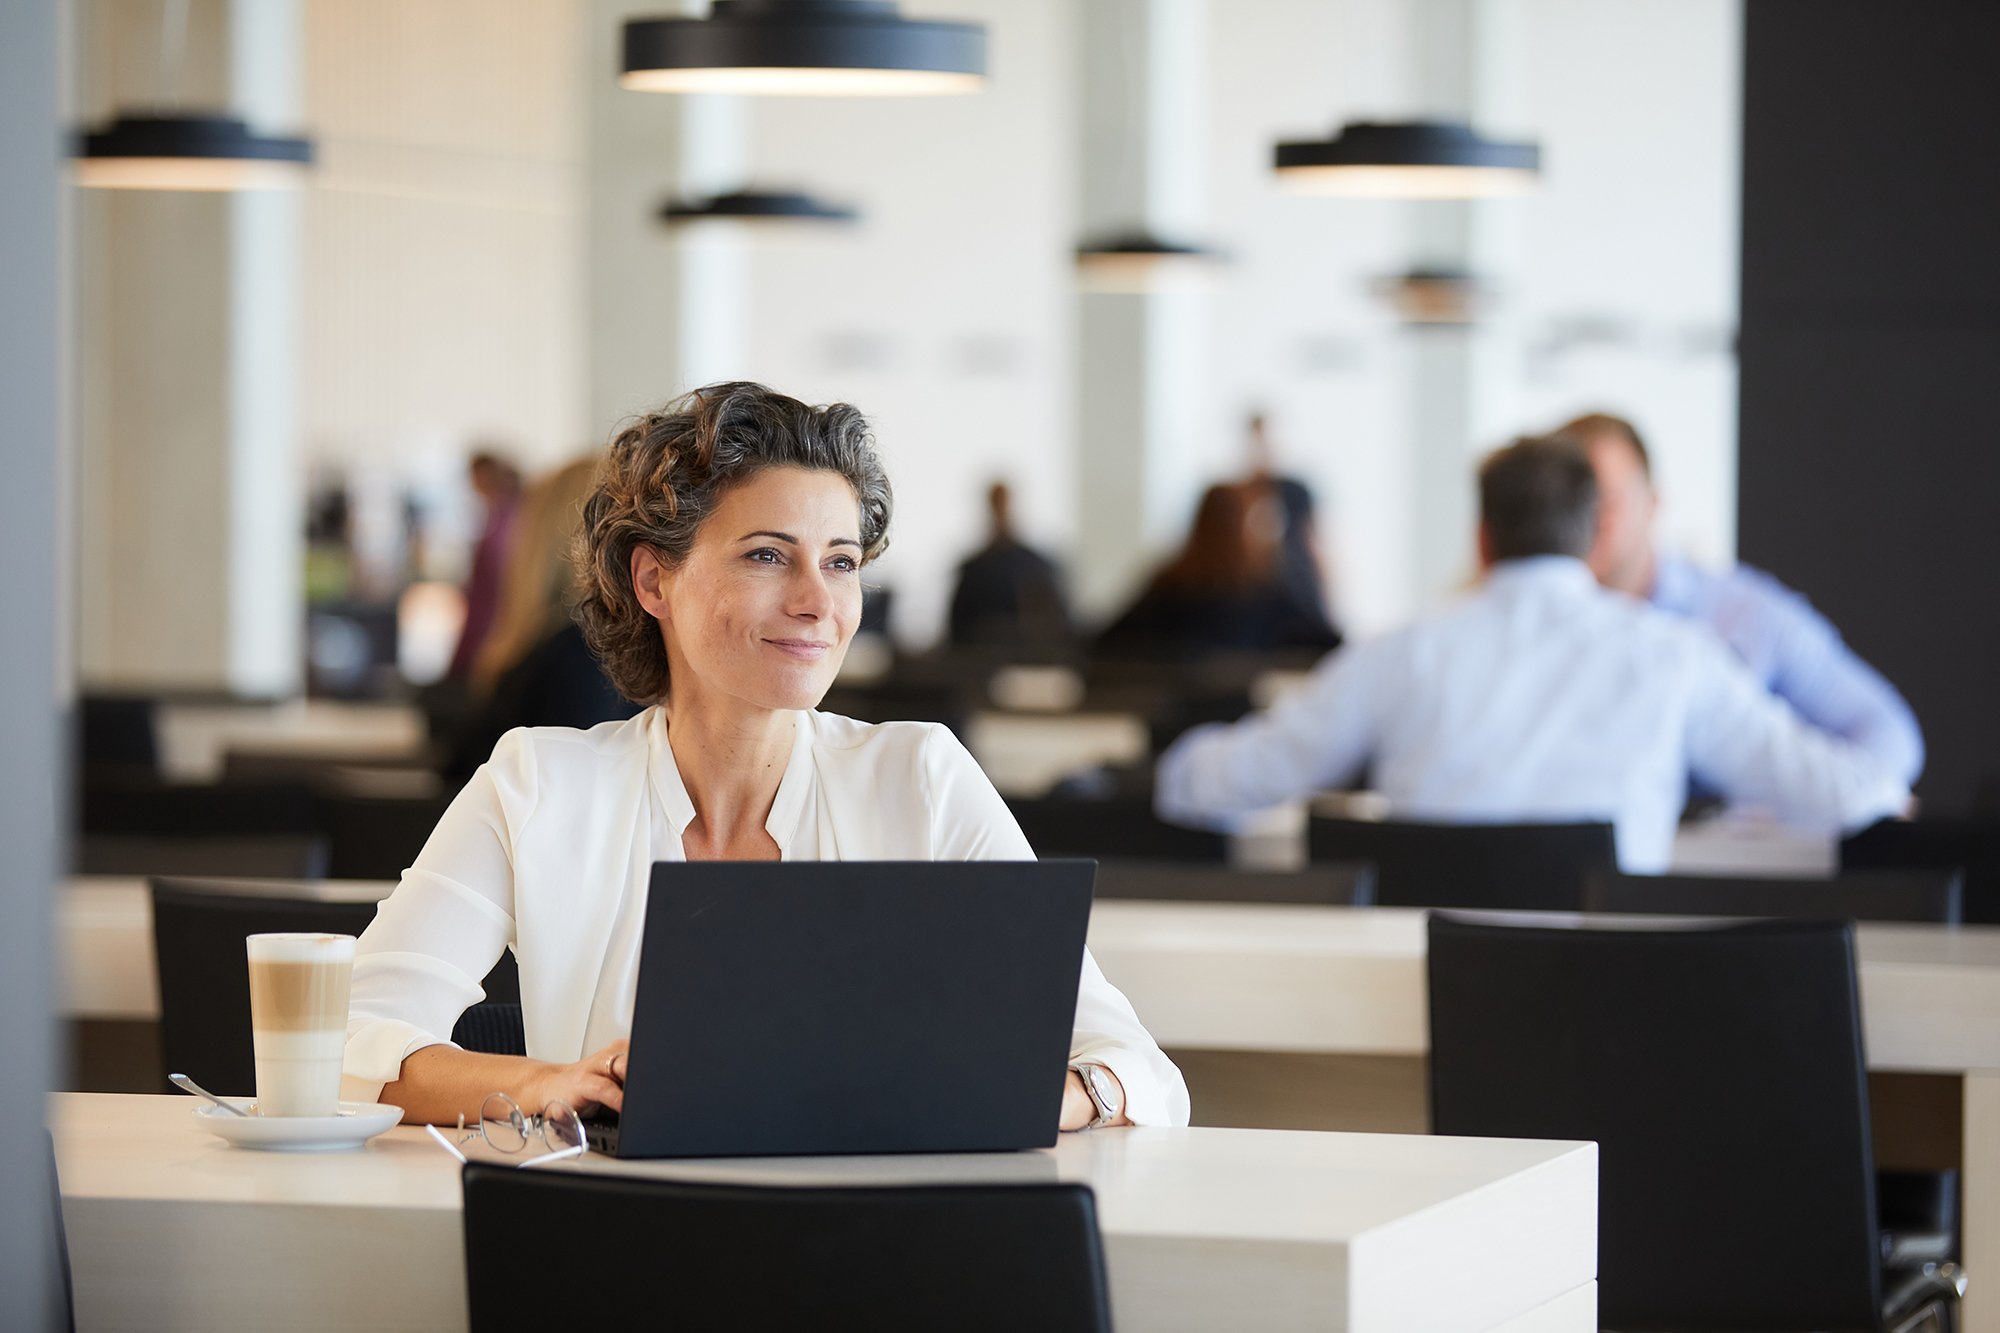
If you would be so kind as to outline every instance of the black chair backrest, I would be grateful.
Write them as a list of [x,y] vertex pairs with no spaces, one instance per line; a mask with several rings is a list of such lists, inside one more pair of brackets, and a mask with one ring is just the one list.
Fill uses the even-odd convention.
[[1308,823],[1311,861],[1369,862],[1377,868],[1376,896],[1378,905],[1484,909],[1575,911],[1582,907],[1586,879],[1592,872],[1615,868],[1616,850],[1611,825],[1598,823],[1552,824],[1450,824],[1340,819],[1314,815]]
[[376,904],[331,902],[229,891],[229,886],[192,880],[155,879],[152,884],[155,947],[160,987],[162,1052],[167,1070],[185,1073],[219,1095],[250,1095],[255,1087],[245,936],[258,933],[319,932],[359,935],[375,915]]
[[321,830],[317,793],[305,784],[173,783],[135,774],[87,774],[80,795],[79,826],[84,834],[147,835],[181,837],[248,836],[265,837],[280,834],[314,834]]
[[1592,1140],[1600,1143],[1599,1316],[1605,1328],[1793,1330],[1879,1328],[1881,1285],[1867,1091],[1850,923],[1758,921],[1672,928],[1637,921],[1571,928],[1490,924],[1436,914],[1428,925],[1432,1129],[1439,1134]]
[[750,1186],[563,1170],[523,1170],[475,1163],[464,1171],[464,1233],[471,1333],[568,1326],[575,1318],[579,1276],[565,1265],[521,1261],[523,1237],[568,1237],[586,1245],[590,1258],[587,1296],[592,1321],[606,1327],[711,1329],[866,1328],[873,1330],[1055,1330],[1096,1333],[1109,1329],[1109,1300],[1093,1196],[1085,1185],[1042,1183],[849,1188]]
[[324,876],[327,866],[327,841],[316,834],[286,834],[177,837],[141,834],[85,834],[76,841],[75,873],[90,875],[151,875],[234,877],[307,881]]
[[1961,877],[1954,871],[1854,872],[1825,878],[1647,875],[1600,872],[1592,877],[1586,896],[1586,911],[1697,916],[1726,916],[1957,924],[1961,919]]
[[77,711],[78,757],[84,768],[107,767],[153,772],[158,767],[157,700],[149,696],[84,693],[80,698]]
[[[375,917],[374,902],[329,902],[285,894],[288,886],[240,881],[156,878],[152,883],[155,948],[160,987],[162,1052],[167,1070],[184,1073],[221,1095],[250,1095],[255,1087],[245,936],[256,933],[317,931],[359,935]],[[506,1034],[520,1027],[518,974],[510,951],[482,983],[496,1014],[468,1017],[488,1005],[474,1006],[461,1021],[481,1044],[472,1048],[519,1055]]]
[[328,793],[322,799],[329,844],[329,876],[346,879],[397,879],[414,861],[453,798],[445,795],[422,797],[386,797]]
[[1212,864],[1189,864],[1176,861],[1111,859],[1099,862],[1095,883],[1095,897],[1144,900],[1323,905],[1365,907],[1374,904],[1374,868],[1368,865],[1329,863],[1292,871],[1241,870]]
[[1953,869],[1963,871],[1963,918],[1966,923],[2000,924],[2000,819],[1884,820],[1842,841],[1839,853],[1842,870],[1875,869]]
[[1226,835],[1169,824],[1154,815],[1150,794],[1117,794],[1102,799],[1008,798],[1008,807],[1038,856],[1226,862],[1230,843]]

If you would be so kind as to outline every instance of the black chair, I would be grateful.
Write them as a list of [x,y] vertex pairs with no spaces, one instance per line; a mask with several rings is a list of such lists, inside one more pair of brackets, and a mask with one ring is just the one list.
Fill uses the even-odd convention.
[[1963,871],[1963,918],[1966,923],[2000,924],[2000,819],[1884,820],[1842,841],[1839,860],[1843,870],[1882,869],[1938,869]]
[[1007,805],[1033,848],[1040,857],[1097,857],[1222,863],[1228,859],[1229,843],[1227,835],[1170,824],[1154,815],[1150,794],[1126,793],[1095,799],[1049,797],[1039,798],[1008,798]]
[[88,769],[118,769],[148,773],[158,771],[157,700],[151,696],[86,693],[80,697],[76,716],[79,766]]
[[[167,1070],[183,1072],[221,1095],[248,1095],[256,1085],[250,1022],[248,972],[244,938],[254,933],[321,932],[359,935],[376,915],[374,902],[331,902],[284,894],[289,886],[242,881],[157,878],[151,883],[156,957],[160,989],[162,1054]],[[512,1004],[517,1026],[520,988],[510,952],[483,982],[490,1004]],[[505,1034],[504,1017],[474,1019],[480,1033]]]
[[1910,1317],[1955,1303],[1956,1269],[1940,1267],[1885,1292],[1851,923],[1758,921],[1694,927],[1596,922],[1587,928],[1499,925],[1435,915],[1429,923],[1430,1074],[1433,1131],[1453,1135],[1594,1140],[1600,1145],[1599,1316],[1603,1326],[1623,1330],[1836,1330],[1906,1328]]
[[329,850],[329,875],[334,878],[375,880],[396,879],[412,864],[452,800],[451,796],[388,797],[327,792],[322,799]]
[[1081,1184],[999,1184],[887,1187],[764,1187],[562,1170],[525,1170],[475,1163],[464,1169],[464,1233],[471,1333],[559,1328],[574,1322],[579,1291],[577,1271],[564,1263],[523,1262],[523,1243],[536,1238],[588,1238],[587,1300],[593,1322],[608,1327],[714,1329],[1021,1330],[1100,1332],[1110,1329],[1109,1298],[1092,1192]]
[[1376,898],[1379,905],[1511,910],[1580,911],[1589,874],[1616,868],[1616,849],[1611,825],[1599,823],[1551,824],[1450,824],[1340,819],[1314,814],[1309,821],[1308,842],[1311,861],[1370,862],[1377,868]]
[[1790,878],[1725,876],[1633,875],[1606,871],[1591,876],[1584,907],[1593,912],[1697,916],[1726,916],[1957,924],[1962,916],[1960,875],[1951,871],[1858,872],[1823,878]]
[[80,796],[79,827],[83,834],[207,837],[313,835],[322,831],[317,793],[303,783],[181,783],[130,773],[87,773]]
[[1174,861],[1110,859],[1099,863],[1095,883],[1095,898],[1238,903],[1296,904],[1365,907],[1374,905],[1374,868],[1368,865],[1336,864],[1313,865],[1299,871],[1260,871]]
[[314,834],[237,835],[177,837],[149,834],[99,834],[85,834],[76,841],[74,871],[86,875],[200,876],[290,880],[310,880],[322,877],[328,868],[326,839]]

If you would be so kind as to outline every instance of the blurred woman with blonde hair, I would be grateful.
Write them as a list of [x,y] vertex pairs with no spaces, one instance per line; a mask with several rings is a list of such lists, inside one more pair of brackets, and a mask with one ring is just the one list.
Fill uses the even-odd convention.
[[577,590],[577,568],[572,557],[582,521],[582,506],[596,479],[601,459],[594,454],[579,458],[537,479],[525,492],[516,517],[514,539],[502,577],[494,623],[475,660],[471,681],[478,707],[445,766],[446,776],[467,777],[485,760],[500,737],[513,727],[558,725],[583,728],[632,716],[638,709],[617,692],[590,651],[571,613]]

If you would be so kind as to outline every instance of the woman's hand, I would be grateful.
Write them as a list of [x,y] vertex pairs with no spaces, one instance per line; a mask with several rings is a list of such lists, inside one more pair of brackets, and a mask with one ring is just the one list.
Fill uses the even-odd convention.
[[628,1068],[628,1040],[620,1039],[573,1064],[543,1064],[529,1080],[528,1097],[519,1099],[524,1110],[535,1113],[550,1101],[560,1101],[569,1105],[581,1116],[587,1116],[601,1107],[622,1113],[622,1088]]

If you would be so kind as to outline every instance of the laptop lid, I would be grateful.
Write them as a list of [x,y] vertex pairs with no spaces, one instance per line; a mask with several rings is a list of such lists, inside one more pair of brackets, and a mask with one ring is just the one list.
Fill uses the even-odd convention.
[[621,1158],[982,1151],[1048,1146],[1056,1140],[1095,870],[1091,860],[1032,862],[661,862],[652,872],[617,1153]]

